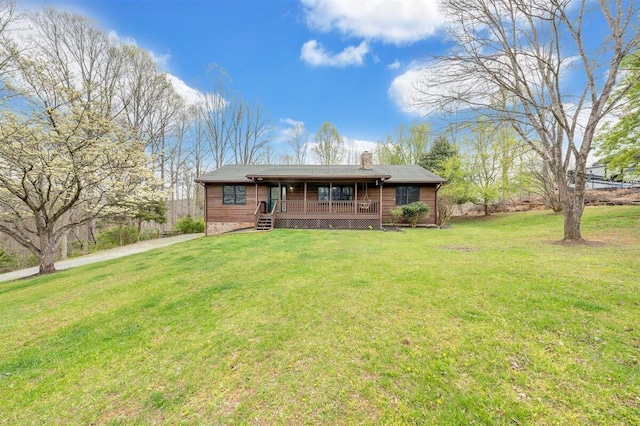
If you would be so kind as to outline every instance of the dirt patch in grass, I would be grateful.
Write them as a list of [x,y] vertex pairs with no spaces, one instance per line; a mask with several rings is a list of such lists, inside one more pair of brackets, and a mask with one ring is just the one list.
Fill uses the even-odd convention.
[[638,238],[630,233],[623,234],[618,232],[614,233],[608,233],[600,232],[595,236],[598,240],[598,242],[601,242],[606,245],[634,245],[639,243]]
[[456,251],[470,252],[474,252],[478,251],[478,249],[465,246],[438,246],[439,250]]
[[568,240],[557,240],[555,241],[547,241],[548,244],[563,246],[570,247],[605,247],[610,244],[601,241],[581,240],[576,241]]
[[[139,418],[143,412],[143,408],[135,401],[123,401],[120,395],[112,395],[108,398],[111,400],[111,409],[105,411],[101,413],[97,423],[102,424],[113,423],[115,424],[129,420]],[[157,419],[161,421],[163,420],[162,413],[155,413]]]

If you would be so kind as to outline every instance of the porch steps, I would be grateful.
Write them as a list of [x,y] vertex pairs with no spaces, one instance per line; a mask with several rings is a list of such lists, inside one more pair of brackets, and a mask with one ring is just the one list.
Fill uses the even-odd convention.
[[265,231],[272,230],[273,228],[273,221],[271,217],[272,216],[262,216],[258,218],[255,229],[261,231],[259,230]]

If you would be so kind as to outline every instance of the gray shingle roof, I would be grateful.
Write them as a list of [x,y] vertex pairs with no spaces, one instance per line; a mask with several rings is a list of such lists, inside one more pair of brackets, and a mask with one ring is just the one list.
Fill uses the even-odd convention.
[[297,179],[319,180],[330,179],[379,179],[383,178],[389,183],[445,183],[444,179],[417,165],[374,165],[372,170],[364,170],[356,165],[226,165],[197,178],[195,182],[210,183],[216,183],[229,182],[238,183],[250,181],[254,178],[272,179],[276,180]]

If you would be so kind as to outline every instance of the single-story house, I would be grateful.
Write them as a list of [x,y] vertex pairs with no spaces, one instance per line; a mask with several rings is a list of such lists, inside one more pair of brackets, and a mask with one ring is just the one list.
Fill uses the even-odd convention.
[[204,221],[206,235],[213,235],[237,229],[252,227],[259,229],[284,228],[318,228],[379,229],[391,219],[390,211],[396,207],[416,201],[423,201],[430,206],[430,215],[421,224],[436,224],[437,191],[446,180],[417,165],[373,165],[371,152],[364,152],[359,165],[226,165],[196,179],[205,189]]

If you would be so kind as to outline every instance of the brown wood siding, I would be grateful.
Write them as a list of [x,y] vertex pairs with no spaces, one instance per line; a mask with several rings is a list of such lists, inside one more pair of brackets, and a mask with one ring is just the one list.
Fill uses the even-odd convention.
[[[206,209],[207,207],[206,218],[206,222],[252,222],[255,220],[254,213],[257,205],[256,196],[255,185],[251,184],[244,185],[246,188],[246,203],[243,205],[229,205],[223,204],[223,184],[206,184]],[[267,188],[263,186],[258,188],[258,200],[267,200]]]
[[[258,197],[256,201],[256,188],[254,184],[246,184],[246,205],[224,205],[222,201],[222,190],[223,184],[206,184],[206,222],[253,222],[255,209],[258,202],[262,201],[267,202],[269,184],[261,184],[258,188]],[[430,209],[430,214],[428,218],[420,223],[425,224],[435,224],[436,200],[436,184],[428,184],[420,186],[420,200],[429,205]],[[382,216],[385,223],[390,220],[390,211],[396,207],[396,185],[385,184],[382,191]],[[287,200],[294,201],[304,201],[304,183],[298,182],[293,184],[287,184]],[[328,183],[314,183],[307,183],[307,201],[313,201],[317,200],[319,186],[328,186]],[[380,196],[380,188],[371,182],[368,186],[367,194],[370,201],[378,203]],[[358,184],[357,200],[362,200],[365,195],[362,184]],[[351,185],[354,183],[344,182],[336,182],[331,185]]]
[[[436,212],[436,185],[418,185],[420,188],[420,200],[428,205],[430,209],[429,217],[418,223],[423,224],[435,224]],[[382,206],[383,222],[385,223],[389,222],[391,218],[390,211],[396,207],[396,186],[416,186],[408,184],[396,185],[386,184],[383,189],[382,195],[383,199]]]

